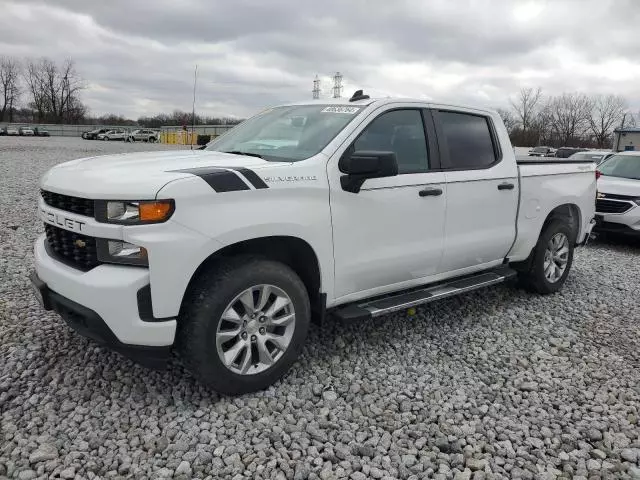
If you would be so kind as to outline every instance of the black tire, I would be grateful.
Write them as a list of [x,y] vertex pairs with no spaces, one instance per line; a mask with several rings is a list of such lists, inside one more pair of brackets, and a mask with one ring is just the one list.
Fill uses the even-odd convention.
[[157,140],[153,137],[149,137],[148,142],[151,143],[155,143],[156,141]]
[[[533,251],[527,270],[519,272],[519,279],[521,284],[529,290],[542,294],[549,294],[557,292],[562,288],[571,269],[573,259],[575,244],[575,232],[566,221],[558,220],[552,220],[543,230]],[[545,255],[549,241],[558,233],[563,233],[568,240],[568,257],[566,267],[562,275],[557,281],[553,282],[549,281],[545,275],[544,271]]]
[[[231,395],[237,395],[261,390],[271,385],[285,374],[297,358],[304,344],[310,323],[310,305],[307,290],[297,274],[287,266],[278,262],[251,256],[243,256],[221,261],[202,274],[194,283],[183,302],[183,308],[178,319],[177,350],[188,370],[199,380],[220,393]],[[280,358],[270,367],[263,372],[249,375],[243,375],[233,372],[224,365],[217,352],[216,341],[216,333],[224,311],[230,302],[242,291],[259,284],[270,284],[282,289],[290,298],[295,310],[295,328],[290,343]]]

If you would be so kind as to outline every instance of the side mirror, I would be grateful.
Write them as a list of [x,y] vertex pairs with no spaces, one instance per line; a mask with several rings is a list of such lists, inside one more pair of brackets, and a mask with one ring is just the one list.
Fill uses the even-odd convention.
[[398,166],[395,152],[388,151],[361,151],[351,152],[347,151],[341,158],[338,165],[341,172],[346,174],[340,178],[343,190],[353,193],[358,193],[362,185],[366,179],[388,177],[398,175]]

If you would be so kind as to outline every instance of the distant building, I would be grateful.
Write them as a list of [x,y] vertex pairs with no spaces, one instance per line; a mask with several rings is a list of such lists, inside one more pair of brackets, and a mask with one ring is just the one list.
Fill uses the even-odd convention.
[[623,128],[618,128],[614,130],[613,149],[615,151],[633,151],[635,150],[640,151],[640,127],[625,127]]

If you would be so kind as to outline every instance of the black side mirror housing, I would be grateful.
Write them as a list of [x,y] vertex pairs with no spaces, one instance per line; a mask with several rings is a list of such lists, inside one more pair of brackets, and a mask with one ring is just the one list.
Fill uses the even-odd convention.
[[353,193],[358,193],[365,180],[372,178],[378,178],[394,176],[398,175],[398,166],[395,152],[387,151],[357,151],[353,152],[347,151],[341,158],[338,165],[341,172],[346,174],[340,178],[343,190]]

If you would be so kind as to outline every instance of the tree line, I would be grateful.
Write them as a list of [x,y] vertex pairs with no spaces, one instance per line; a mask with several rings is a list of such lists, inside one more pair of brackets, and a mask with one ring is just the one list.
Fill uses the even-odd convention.
[[[163,125],[190,125],[194,123],[193,114],[178,110],[153,116],[142,116],[136,120],[117,115],[90,116],[88,107],[80,100],[80,94],[87,85],[79,74],[71,58],[57,63],[49,58],[29,59],[22,62],[12,57],[0,56],[0,122],[33,123],[55,123],[109,125],[137,125],[150,128],[157,128]],[[576,92],[552,96],[544,95],[541,88],[522,88],[515,98],[510,99],[510,108],[498,110],[509,132],[513,144],[521,146],[545,145],[550,146],[586,146],[609,147],[613,131],[616,127],[636,125],[634,116],[628,113],[628,101],[621,95],[587,95]],[[240,120],[233,118],[195,115],[195,124],[237,124]]]
[[623,126],[632,126],[636,124],[634,116],[628,112],[628,102],[623,96],[611,94],[607,95],[591,95],[575,92],[552,96],[544,95],[542,89],[538,88],[522,88],[515,98],[510,99],[510,109],[497,109],[509,132],[512,143],[519,146],[529,146],[542,145],[556,147],[565,146],[611,148],[612,135],[615,128]]
[[[53,123],[125,126],[137,125],[149,128],[158,128],[163,125],[192,125],[194,118],[192,114],[175,109],[172,113],[161,113],[154,116],[142,116],[136,120],[113,114],[98,116],[90,116],[88,107],[80,100],[80,93],[88,86],[79,74],[72,59],[56,62],[46,57],[21,61],[13,57],[0,56],[0,122],[19,123]],[[233,125],[240,122],[238,118],[195,115],[195,124]]]

